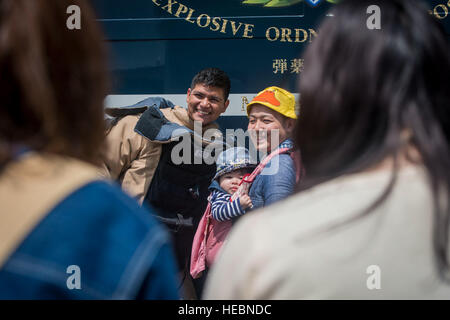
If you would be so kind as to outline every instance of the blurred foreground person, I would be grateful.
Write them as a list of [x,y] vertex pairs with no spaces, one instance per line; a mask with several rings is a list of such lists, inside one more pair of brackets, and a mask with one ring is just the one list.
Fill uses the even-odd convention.
[[[302,151],[306,175],[299,187],[299,193],[288,200],[262,211],[246,215],[232,231],[211,272],[206,287],[206,298],[233,299],[444,299],[450,298],[449,245],[449,195],[450,173],[449,139],[450,93],[449,88],[450,60],[446,35],[420,2],[408,0],[350,0],[334,7],[334,17],[327,18],[305,55],[305,69],[300,80],[300,102],[302,114],[296,130],[296,142]],[[381,10],[381,30],[368,30],[366,9],[371,5],[378,5]]]
[[[119,189],[98,178],[94,160],[99,156],[104,136],[103,101],[107,90],[103,41],[90,9],[83,0],[0,0],[0,270],[0,299],[177,299],[175,264],[167,234],[151,217],[149,213]],[[81,8],[81,30],[70,30],[66,27],[67,7],[75,4]]]

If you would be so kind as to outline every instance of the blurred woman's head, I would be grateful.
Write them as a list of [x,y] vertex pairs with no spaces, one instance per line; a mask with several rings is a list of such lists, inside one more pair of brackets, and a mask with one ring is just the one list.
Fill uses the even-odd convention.
[[[106,94],[107,87],[105,59],[102,37],[90,8],[84,0],[60,0],[56,1],[38,0],[0,0],[0,166],[13,157],[13,150],[18,146],[24,146],[34,150],[66,155],[93,162],[100,150],[104,134],[103,113],[103,100]],[[78,5],[81,10],[81,29],[69,30],[66,24],[69,16],[66,9],[71,5]]]
[[[449,88],[450,60],[447,37],[439,25],[420,2],[408,0],[344,0],[323,23],[316,38],[305,53],[305,68],[300,77],[300,102],[302,115],[296,129],[296,139],[301,151],[307,175],[299,189],[305,189],[344,174],[359,172],[375,167],[385,159],[392,159],[394,164],[408,150],[417,150],[429,174],[431,185],[437,200],[439,194],[449,197],[450,169],[449,143],[450,139],[450,92]],[[439,205],[436,200],[435,225],[435,245],[440,272],[448,266],[448,246],[449,204]],[[378,5],[381,10],[381,30],[367,28],[368,17],[367,8],[372,5]]]
[[[300,100],[302,115],[299,120],[297,135],[309,176],[313,175],[320,180],[351,171],[364,170],[388,156],[393,156],[405,145],[400,132],[409,131],[411,136],[410,142],[418,148],[434,148],[440,145],[444,150],[433,150],[442,156],[448,153],[450,92],[449,87],[450,61],[446,37],[424,7],[415,1],[385,0],[352,0],[344,1],[334,9],[334,17],[327,17],[320,29],[318,36],[305,52],[305,68],[300,79]],[[381,30],[369,30],[366,25],[368,17],[366,10],[371,4],[378,4],[381,10]]]

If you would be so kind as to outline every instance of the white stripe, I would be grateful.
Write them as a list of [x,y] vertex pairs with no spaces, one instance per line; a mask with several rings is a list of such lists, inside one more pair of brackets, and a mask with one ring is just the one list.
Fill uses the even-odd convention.
[[218,210],[219,214],[220,221],[224,221],[225,219],[225,214],[224,216],[225,209],[222,205],[224,204],[219,204],[221,205],[220,209],[222,210]]
[[[150,97],[162,97],[170,101],[176,105],[186,107],[186,94],[174,94],[166,95],[144,94],[142,95],[108,95],[105,101],[105,107],[122,107],[135,104],[136,103]],[[226,111],[222,116],[247,116],[246,111],[246,104],[252,100],[258,93],[238,93],[236,94],[230,94],[229,97],[230,102],[229,106]],[[294,94],[297,101],[299,94]]]
[[233,217],[237,217],[240,213],[239,207],[237,201],[233,201],[233,205],[234,209],[232,213],[231,214],[232,219]]

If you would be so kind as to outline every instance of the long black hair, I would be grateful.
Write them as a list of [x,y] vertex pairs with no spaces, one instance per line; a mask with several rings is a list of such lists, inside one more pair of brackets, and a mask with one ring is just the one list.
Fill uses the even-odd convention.
[[[420,160],[427,172],[434,198],[434,230],[433,237],[437,268],[443,279],[450,281],[449,263],[450,177],[450,89],[449,85],[450,63],[448,37],[421,2],[410,0],[344,0],[332,10],[332,14],[322,23],[317,37],[304,53],[305,67],[300,77],[300,115],[295,135],[306,170],[305,178],[298,187],[299,192],[342,175],[361,172],[374,167],[386,159],[392,159],[394,164],[391,182],[378,201],[352,220],[365,215],[386,199],[395,183],[398,159],[408,146],[420,153]],[[366,9],[372,5],[378,5],[381,15],[381,29],[368,29],[367,22],[369,15]]]

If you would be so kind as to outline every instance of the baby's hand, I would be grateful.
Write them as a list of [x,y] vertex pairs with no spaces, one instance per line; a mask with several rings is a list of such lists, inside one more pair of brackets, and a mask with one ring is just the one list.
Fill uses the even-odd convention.
[[250,197],[246,194],[239,197],[241,206],[244,210],[248,208],[252,208],[253,207],[252,202],[250,198]]

